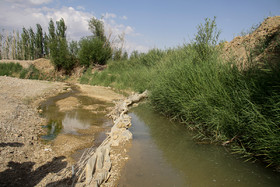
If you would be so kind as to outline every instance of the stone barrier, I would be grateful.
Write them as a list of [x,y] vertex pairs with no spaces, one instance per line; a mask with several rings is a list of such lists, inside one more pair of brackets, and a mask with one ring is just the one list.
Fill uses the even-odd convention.
[[82,158],[79,162],[81,173],[80,171],[79,176],[74,186],[88,186],[97,187],[105,183],[109,179],[111,170],[112,164],[110,157],[110,151],[112,146],[118,146],[132,139],[132,133],[128,129],[131,125],[131,118],[127,115],[128,107],[135,103],[137,103],[148,96],[148,92],[146,91],[141,94],[136,94],[132,95],[126,99],[117,103],[116,104],[112,112],[109,113],[108,116],[113,119],[114,124],[110,132],[107,137],[97,149],[87,152],[85,157],[82,156]]

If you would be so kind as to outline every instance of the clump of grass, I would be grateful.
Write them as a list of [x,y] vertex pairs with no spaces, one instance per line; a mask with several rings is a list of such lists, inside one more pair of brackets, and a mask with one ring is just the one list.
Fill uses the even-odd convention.
[[23,68],[20,64],[16,63],[0,63],[0,76],[6,76],[17,77],[25,79],[46,79],[46,76],[41,73],[34,65],[31,65],[27,68]]
[[17,75],[21,72],[23,68],[20,64],[16,63],[0,63],[0,76],[15,76]]
[[43,79],[42,75],[38,69],[32,64],[33,65],[30,65],[27,69],[23,69],[20,73],[20,78],[29,79]]

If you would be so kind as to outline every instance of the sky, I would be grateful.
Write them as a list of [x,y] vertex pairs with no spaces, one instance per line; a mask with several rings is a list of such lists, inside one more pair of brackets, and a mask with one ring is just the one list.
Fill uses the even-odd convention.
[[253,25],[262,22],[266,17],[280,15],[280,0],[178,0],[78,0],[0,0],[0,28],[5,29],[5,33],[14,29],[21,31],[23,26],[26,28],[32,27],[36,31],[35,27],[37,23],[40,23],[44,31],[48,32],[48,24],[51,18],[55,21],[63,18],[67,26],[67,38],[70,40],[78,40],[82,37],[92,35],[88,29],[88,21],[93,17],[100,19],[104,22],[104,26],[107,33],[112,33],[111,39],[116,39],[125,32],[125,42],[124,47],[129,52],[136,50],[142,52],[146,52],[153,48],[157,48],[164,49],[176,47],[189,42],[193,39],[199,24],[204,23],[205,18],[216,18],[217,26],[221,31],[220,40],[230,41],[237,36],[243,31],[250,29]]

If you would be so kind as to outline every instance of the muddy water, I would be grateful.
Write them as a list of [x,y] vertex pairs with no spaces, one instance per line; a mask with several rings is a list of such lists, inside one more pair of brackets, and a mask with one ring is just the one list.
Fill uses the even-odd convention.
[[[109,107],[113,105],[100,100],[85,96],[81,95],[77,87],[72,86],[72,91],[50,98],[46,102],[41,103],[40,107],[43,111],[42,114],[48,121],[47,125],[42,128],[47,128],[47,134],[41,136],[42,140],[50,141],[55,140],[58,135],[65,135],[64,138],[74,138],[78,140],[80,144],[83,144],[84,139],[87,139],[84,144],[88,143],[88,138],[85,137],[94,137],[94,142],[91,143],[97,146],[106,138],[105,132],[109,130],[112,125],[112,121],[104,115],[106,115]],[[84,148],[85,147],[81,147],[82,150],[78,151],[76,146],[75,148],[77,152],[73,155],[74,159],[78,159],[79,155],[83,152]],[[93,145],[89,145],[90,148]]]
[[129,114],[132,118],[132,124],[131,130],[133,134],[132,146],[129,152],[130,159],[128,161],[121,174],[121,178],[118,185],[122,187],[127,186],[139,187],[142,186],[168,186],[233,186],[245,187],[252,186],[279,186],[280,182],[280,174],[266,168],[262,165],[255,163],[249,163],[231,154],[224,148],[220,146],[196,144],[192,139],[190,134],[182,124],[172,123],[165,118],[155,113],[145,104],[138,107]]

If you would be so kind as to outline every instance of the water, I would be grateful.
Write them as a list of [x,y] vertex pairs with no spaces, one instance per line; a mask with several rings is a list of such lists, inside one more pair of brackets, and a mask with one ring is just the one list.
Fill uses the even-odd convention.
[[189,131],[182,124],[172,123],[167,119],[155,113],[145,104],[138,107],[129,114],[132,118],[132,125],[131,130],[133,134],[132,146],[129,152],[130,159],[128,161],[121,174],[121,178],[118,185],[122,187],[129,186],[138,187],[143,186],[147,187],[152,186],[211,186],[237,186],[241,187],[254,186],[279,186],[280,182],[280,174],[269,169],[260,164],[246,162],[235,155],[230,154],[225,148],[221,146],[196,144],[192,139]]
[[[106,108],[113,105],[90,97],[84,96],[80,94],[77,88],[73,87],[71,92],[64,93],[57,96],[53,97],[42,103],[40,107],[43,111],[42,115],[48,120],[48,124],[42,127],[49,129],[46,135],[41,136],[42,139],[47,140],[53,140],[60,133],[68,134],[79,135],[90,133],[90,127],[94,126],[106,129],[110,128],[112,125],[112,121],[105,116],[106,112]],[[65,104],[64,99],[71,98],[75,100],[74,104],[71,100],[69,106],[64,106],[65,109],[69,108],[69,110],[61,110],[57,104],[59,101]],[[74,107],[72,106],[77,104],[78,105]]]

